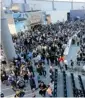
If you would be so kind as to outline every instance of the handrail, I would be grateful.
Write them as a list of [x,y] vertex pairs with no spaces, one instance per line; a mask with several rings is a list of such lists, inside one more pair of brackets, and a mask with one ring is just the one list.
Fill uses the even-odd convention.
[[73,38],[79,33],[81,32],[79,31],[75,33],[69,40],[66,47],[64,52],[64,56],[67,56],[69,52],[72,41]]

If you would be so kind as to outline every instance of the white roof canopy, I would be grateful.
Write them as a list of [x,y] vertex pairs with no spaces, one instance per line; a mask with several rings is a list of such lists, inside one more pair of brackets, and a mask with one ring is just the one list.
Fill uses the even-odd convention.
[[33,2],[40,1],[38,2],[43,1],[54,1],[58,2],[56,1],[60,2],[58,1],[65,2],[63,1],[68,2],[72,2],[70,1],[82,3],[84,2],[85,4],[85,0],[1,0],[3,4],[3,6],[7,6],[6,7],[11,5],[13,3],[24,3],[26,1],[29,5],[29,2],[33,1],[31,2],[35,1]]
[[56,1],[68,1],[79,2],[85,2],[85,0],[53,0]]
[[[77,2],[85,2],[85,0],[30,0],[28,1],[67,1],[72,2],[70,1]],[[10,2],[17,3],[24,3],[25,0],[6,0],[2,0],[2,2],[6,2],[6,3]],[[26,0],[27,2],[28,0]]]

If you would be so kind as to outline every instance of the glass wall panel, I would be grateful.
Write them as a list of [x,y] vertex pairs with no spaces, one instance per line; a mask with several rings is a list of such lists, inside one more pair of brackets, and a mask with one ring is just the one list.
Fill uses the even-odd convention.
[[4,7],[9,7],[11,4],[11,0],[2,0],[2,3]]
[[24,0],[12,0],[13,3],[24,3]]
[[85,3],[73,3],[73,7],[74,11],[76,9],[85,9]]
[[71,3],[69,2],[55,2],[54,5],[55,9],[58,10],[70,10],[71,8]]
[[52,10],[52,2],[46,1],[31,1],[27,0],[27,2],[28,4],[34,6],[32,7],[37,7],[41,10]]

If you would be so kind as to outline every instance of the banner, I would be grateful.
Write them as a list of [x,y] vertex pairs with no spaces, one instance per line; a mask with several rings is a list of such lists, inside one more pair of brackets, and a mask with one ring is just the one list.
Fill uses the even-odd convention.
[[32,12],[31,14],[30,12],[30,18],[29,16],[30,20],[29,18],[31,24],[40,23],[42,19],[42,13],[40,12]]

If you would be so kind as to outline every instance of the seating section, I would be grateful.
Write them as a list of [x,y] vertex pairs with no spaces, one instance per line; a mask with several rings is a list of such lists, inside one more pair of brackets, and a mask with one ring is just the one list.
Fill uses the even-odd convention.
[[82,93],[81,94],[82,97],[85,97],[85,90],[83,84],[82,79],[80,75],[78,75],[78,77],[81,89]]
[[71,74],[71,80],[73,92],[73,96],[76,97],[76,91],[75,93],[76,89],[75,82],[74,80],[74,76],[72,72]]
[[[55,75],[54,82],[54,86],[53,97],[62,97],[60,96],[67,97],[72,97],[70,96],[75,97],[85,97],[85,91],[83,83],[84,80],[82,79],[80,75],[78,75],[78,78],[77,76],[79,84],[79,86],[75,80],[76,77],[75,76],[73,73],[70,73],[70,76],[68,75],[69,74],[64,71],[62,73],[60,72],[56,69],[55,70]],[[68,86],[69,84],[72,88],[69,92],[70,87],[69,89]],[[61,82],[61,79],[63,84],[61,85],[59,84],[61,84],[60,80]],[[60,85],[61,87],[60,88],[62,88],[60,91],[59,87]],[[61,74],[62,78],[59,78]],[[70,82],[67,81],[71,80],[70,81]],[[70,91],[70,95],[69,93]]]
[[67,91],[66,80],[66,74],[64,70],[63,73],[63,79],[64,91],[64,97],[67,97]]
[[76,97],[83,97],[83,93],[81,89],[77,89],[76,87],[75,91]]
[[59,70],[55,69],[55,73],[54,84],[54,93],[53,91],[54,95],[53,93],[54,97],[57,97],[57,81],[58,75],[58,71]]

